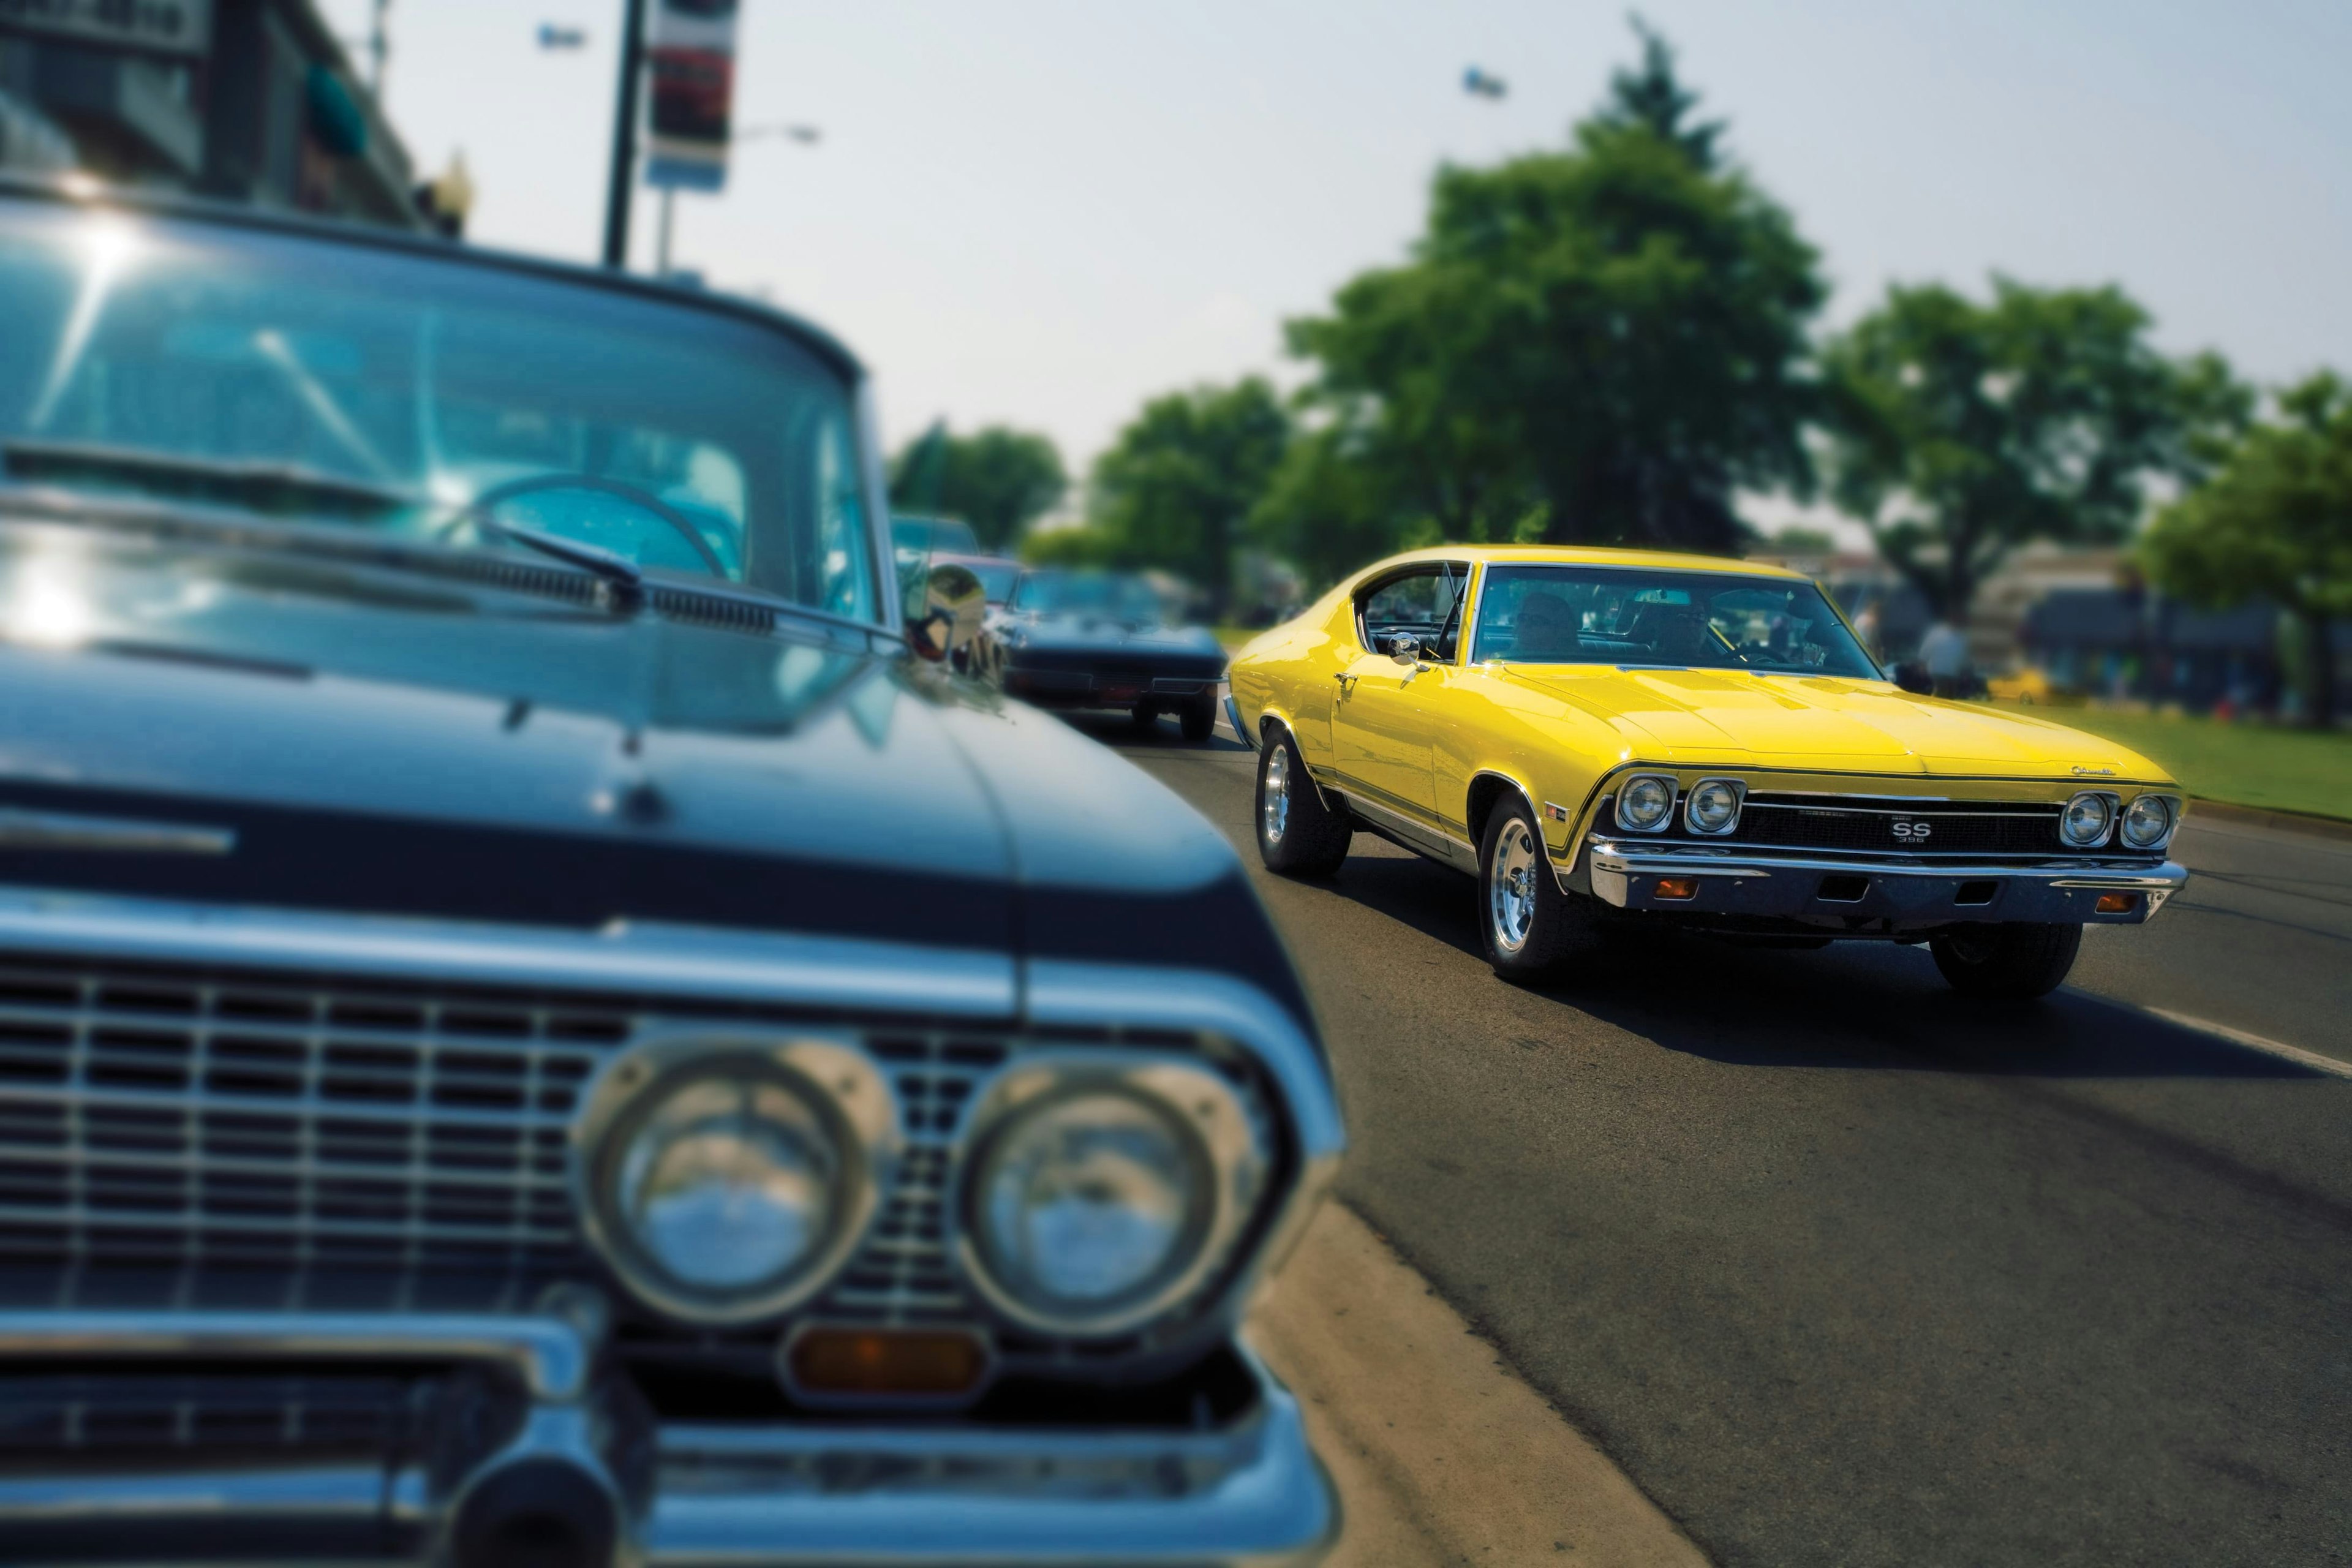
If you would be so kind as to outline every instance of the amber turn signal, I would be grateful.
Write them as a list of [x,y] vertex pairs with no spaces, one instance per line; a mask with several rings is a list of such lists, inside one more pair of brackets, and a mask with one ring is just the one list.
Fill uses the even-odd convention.
[[2111,892],[2100,895],[2095,906],[2096,912],[2103,914],[2119,914],[2130,912],[2138,907],[2139,895],[2132,893]]
[[1655,883],[1654,895],[1657,899],[1670,900],[1686,900],[1695,898],[1697,890],[1697,879],[1694,878],[1664,878]]
[[975,1336],[956,1332],[813,1329],[797,1337],[788,1351],[790,1378],[794,1388],[817,1394],[939,1397],[964,1394],[977,1387],[985,1369],[986,1354]]

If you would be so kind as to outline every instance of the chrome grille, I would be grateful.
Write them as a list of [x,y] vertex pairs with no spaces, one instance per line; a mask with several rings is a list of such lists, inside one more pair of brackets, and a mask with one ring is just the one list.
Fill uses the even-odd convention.
[[224,1451],[274,1450],[314,1456],[329,1451],[374,1452],[417,1444],[426,1428],[432,1398],[449,1380],[420,1375],[203,1375],[14,1373],[0,1386],[0,1464],[21,1458],[52,1458],[61,1454],[195,1451],[216,1457]]
[[[569,1197],[567,1137],[578,1099],[601,1059],[638,1033],[692,1025],[712,1010],[658,999],[552,997],[222,972],[172,971],[0,954],[0,1306],[39,1307],[149,1305],[338,1310],[520,1310],[549,1282],[591,1272]],[[1011,1042],[940,1030],[857,1031],[895,1082],[908,1151],[871,1235],[816,1309],[841,1320],[940,1322],[973,1315],[948,1258],[944,1208],[954,1141],[978,1081],[1012,1054]]]

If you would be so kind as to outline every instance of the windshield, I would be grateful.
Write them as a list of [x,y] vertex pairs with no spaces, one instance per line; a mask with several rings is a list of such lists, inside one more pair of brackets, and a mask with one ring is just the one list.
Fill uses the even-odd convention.
[[968,524],[952,519],[930,519],[899,516],[892,520],[892,539],[896,550],[934,553],[968,553],[979,551],[977,537]]
[[792,336],[702,310],[494,268],[302,237],[36,205],[0,208],[0,459],[9,481],[160,495],[486,549],[511,548],[512,530],[536,531],[598,546],[646,568],[726,578],[834,614],[871,620],[878,607],[852,386],[834,366]]
[[1746,668],[1772,673],[1882,679],[1880,672],[1811,583],[1722,574],[1570,566],[1497,566],[1489,568],[1479,603],[1473,659],[1519,663],[1637,665],[1710,668]]
[[1140,577],[1112,574],[1042,571],[1023,574],[1010,606],[1015,610],[1046,614],[1091,614],[1128,620],[1158,620],[1162,611],[1157,593]]
[[985,599],[992,604],[1003,604],[1007,601],[1020,575],[1019,565],[1009,563],[971,563],[971,568],[982,584]]

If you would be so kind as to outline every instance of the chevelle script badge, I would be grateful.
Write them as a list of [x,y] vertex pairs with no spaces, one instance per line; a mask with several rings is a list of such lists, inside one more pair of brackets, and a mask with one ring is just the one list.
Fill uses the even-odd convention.
[[32,850],[222,856],[234,850],[236,833],[226,828],[101,816],[44,813],[0,808],[0,851]]

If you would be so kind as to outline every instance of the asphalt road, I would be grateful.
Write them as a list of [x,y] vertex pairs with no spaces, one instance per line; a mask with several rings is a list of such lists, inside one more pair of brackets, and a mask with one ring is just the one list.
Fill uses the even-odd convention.
[[[1853,943],[1814,953],[1744,952],[1695,939],[1663,941],[1575,989],[1525,991],[1496,981],[1478,955],[1470,880],[1365,837],[1331,884],[1258,880],[1323,1016],[1354,1139],[1340,1193],[1721,1564],[2352,1563],[2352,1081],[2163,1020],[2153,1007],[2352,1061],[2352,846],[2251,828],[2189,826],[2177,851],[2200,875],[2151,927],[2092,932],[2072,986],[2028,1008],[1971,1005],[1947,990],[1924,951]],[[1081,721],[1193,802],[1257,864],[1249,832],[1253,757],[1223,734],[1211,748]]]

